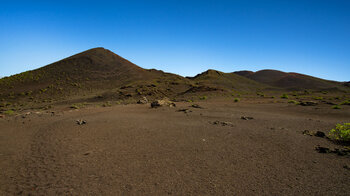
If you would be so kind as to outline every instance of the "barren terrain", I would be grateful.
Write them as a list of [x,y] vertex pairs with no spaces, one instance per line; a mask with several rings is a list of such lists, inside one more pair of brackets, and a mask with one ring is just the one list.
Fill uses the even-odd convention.
[[[0,118],[0,195],[221,195],[350,195],[350,183],[349,156],[319,153],[314,149],[318,145],[331,148],[343,148],[326,139],[302,134],[304,130],[328,132],[337,123],[350,121],[350,106],[344,106],[339,110],[331,109],[328,104],[304,107],[299,105],[285,103],[278,103],[256,99],[247,100],[236,103],[226,99],[218,99],[196,102],[201,108],[190,107],[194,103],[178,102],[176,107],[168,107],[150,108],[149,104],[114,105],[110,107],[96,107],[92,106],[80,109],[69,109],[65,107],[41,111],[35,110],[15,115]],[[76,120],[86,121],[86,124],[78,125]]]

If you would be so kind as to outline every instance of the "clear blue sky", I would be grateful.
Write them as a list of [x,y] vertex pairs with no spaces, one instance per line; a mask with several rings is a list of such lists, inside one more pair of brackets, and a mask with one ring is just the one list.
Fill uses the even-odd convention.
[[290,72],[297,72],[332,80],[350,81],[350,1],[346,0],[243,0],[217,1],[165,0],[155,1],[151,0],[109,1],[65,1],[32,1],[0,0],[0,76],[6,76],[37,68],[94,47],[105,47],[144,68],[154,68],[186,76],[192,76],[209,68],[228,72],[243,70],[275,69]]

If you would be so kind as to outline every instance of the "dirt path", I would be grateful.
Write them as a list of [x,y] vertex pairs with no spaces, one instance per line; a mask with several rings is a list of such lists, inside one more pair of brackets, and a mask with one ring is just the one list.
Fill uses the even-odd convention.
[[[180,103],[177,108],[167,108],[151,109],[144,105],[115,106],[108,108],[89,108],[77,111],[53,114],[32,114],[23,118],[19,116],[8,119],[0,119],[0,167],[2,172],[0,176],[0,195],[160,195],[341,195],[350,195],[350,171],[342,167],[350,163],[349,158],[330,154],[321,154],[314,151],[315,146],[338,147],[323,138],[306,136],[301,133],[304,129],[326,131],[333,127],[335,123],[349,121],[350,113],[348,108],[339,111],[335,111],[324,108],[317,109],[294,106],[290,107],[285,104],[269,104],[249,105],[220,102],[199,103],[204,109],[190,108],[188,103]],[[87,120],[87,125],[76,125],[77,118]],[[186,107],[192,111],[187,113],[175,111]],[[253,116],[253,120],[242,120],[240,116]],[[214,121],[226,122],[225,126],[213,123]]]

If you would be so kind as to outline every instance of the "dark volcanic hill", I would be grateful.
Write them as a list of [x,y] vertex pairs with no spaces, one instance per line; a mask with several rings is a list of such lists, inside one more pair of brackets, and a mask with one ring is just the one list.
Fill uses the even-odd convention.
[[263,89],[268,87],[268,85],[262,84],[237,74],[233,73],[226,73],[211,69],[197,75],[194,77],[190,77],[190,79],[194,81],[198,84],[207,86],[218,87],[229,89],[232,89],[246,91],[254,91],[258,89]]
[[340,90],[344,89],[342,83],[333,81],[326,80],[310,76],[297,73],[288,73],[280,71],[274,70],[262,70],[257,72],[245,71],[238,71],[234,73],[247,78],[255,81],[259,83],[269,85],[275,87],[282,88],[288,90],[300,90],[304,89],[321,90]]
[[125,59],[104,48],[94,48],[43,67],[38,69],[3,78],[0,81],[0,98],[8,102],[28,101],[37,102],[47,101],[47,102],[95,97],[97,96],[103,98],[102,94],[106,98],[111,97],[117,99],[121,99],[132,96],[133,94],[142,95],[146,95],[154,97],[175,96],[176,93],[184,91],[189,88],[190,84],[189,80],[178,75],[166,73],[156,70],[148,70],[141,68]]

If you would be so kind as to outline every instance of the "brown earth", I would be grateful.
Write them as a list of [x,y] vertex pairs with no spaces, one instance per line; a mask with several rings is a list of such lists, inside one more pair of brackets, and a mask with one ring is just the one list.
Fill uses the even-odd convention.
[[[197,102],[200,107],[191,107],[192,103],[179,102],[175,108],[166,107],[152,108],[148,105],[115,105],[111,107],[91,107],[75,110],[68,110],[64,107],[43,111],[36,111],[0,118],[0,195],[350,195],[350,183],[349,156],[340,156],[333,154],[322,154],[315,151],[317,145],[333,148],[343,148],[326,139],[302,134],[304,130],[328,132],[337,123],[350,121],[350,106],[344,106],[339,110],[332,109],[326,104],[306,107],[287,103],[283,100],[276,103],[271,99],[259,98],[247,98],[237,103],[227,99],[219,99]],[[88,123],[80,125],[75,122],[80,119]],[[241,116],[254,118],[250,120],[243,120]]]

